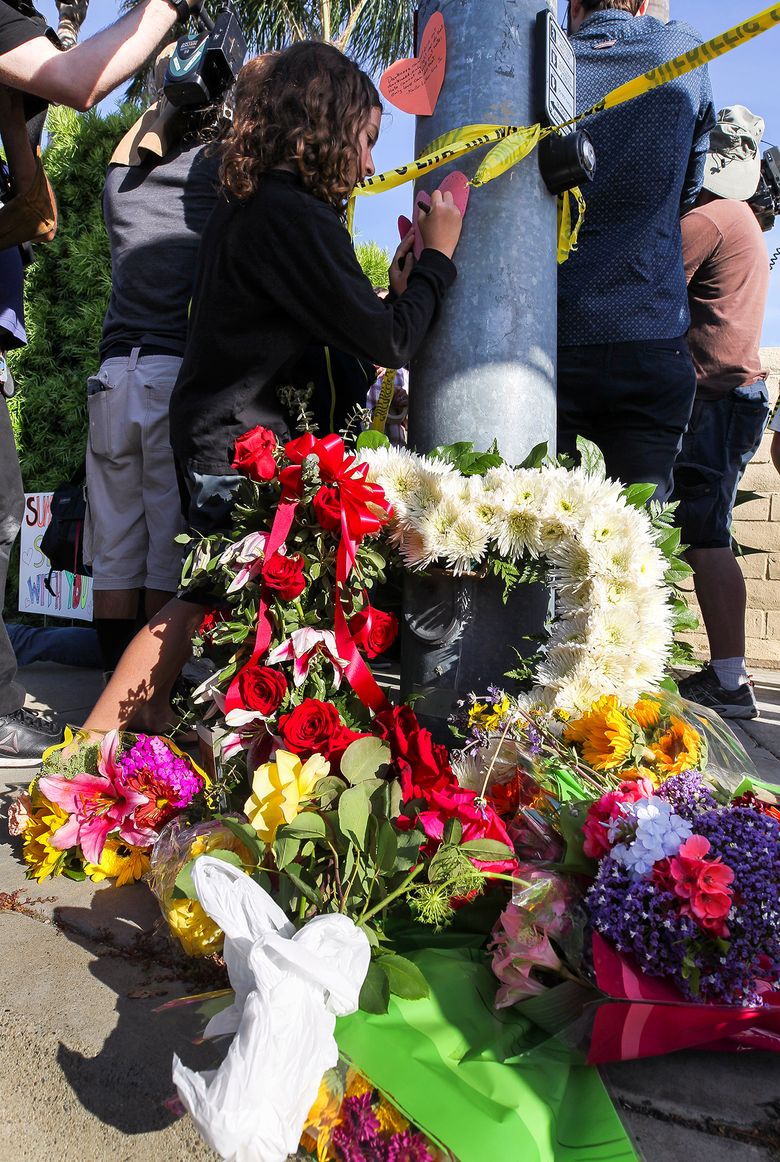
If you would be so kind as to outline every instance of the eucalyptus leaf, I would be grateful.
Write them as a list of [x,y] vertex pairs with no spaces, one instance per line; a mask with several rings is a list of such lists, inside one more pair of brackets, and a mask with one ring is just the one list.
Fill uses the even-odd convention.
[[366,835],[369,813],[369,796],[363,784],[348,788],[340,797],[338,803],[338,815],[340,827],[343,833],[354,841],[361,850],[365,848]]
[[218,821],[247,847],[257,863],[261,862],[267,846],[262,842],[250,823],[243,823],[236,819],[223,815]]
[[284,873],[301,894],[311,903],[315,905],[320,905],[322,901],[321,894],[317,891],[315,887],[304,880],[301,875],[293,871],[292,867],[288,866]]
[[376,861],[380,871],[387,873],[394,869],[398,850],[398,842],[395,830],[389,821],[384,821],[379,828]]
[[298,854],[301,846],[300,842],[297,838],[281,836],[274,841],[273,847],[276,864],[279,870],[284,870],[288,865],[294,861]]
[[342,757],[341,764],[342,775],[353,786],[386,771],[391,759],[390,747],[380,739],[373,737],[356,739],[347,748]]
[[424,976],[418,967],[408,959],[394,953],[385,953],[377,958],[376,963],[383,970],[387,977],[391,994],[409,1000],[417,1000],[426,998],[430,991]]
[[405,871],[411,869],[420,859],[420,848],[425,838],[423,834],[415,829],[411,831],[398,833],[397,840],[397,848],[396,865],[399,870]]
[[389,978],[377,961],[372,961],[360,992],[359,1007],[362,1011],[379,1015],[385,1014],[388,1010],[390,994]]
[[327,776],[318,781],[314,789],[314,797],[319,800],[320,804],[323,808],[331,807],[336,801],[339,795],[345,790],[346,786],[345,782],[336,776]]
[[318,814],[311,812],[302,812],[291,822],[280,827],[277,832],[277,839],[289,837],[302,840],[315,839],[326,839],[326,829],[324,821]]

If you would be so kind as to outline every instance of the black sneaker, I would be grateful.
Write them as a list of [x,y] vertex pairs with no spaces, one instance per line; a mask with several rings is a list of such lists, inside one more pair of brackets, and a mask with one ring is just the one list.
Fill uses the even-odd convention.
[[725,719],[749,720],[757,718],[759,713],[752,687],[750,682],[741,685],[735,690],[726,689],[721,685],[711,664],[707,664],[702,670],[685,678],[678,683],[680,694],[688,700],[713,710]]
[[0,716],[0,768],[11,767],[26,767],[40,763],[43,752],[56,743],[61,733],[60,729],[50,718],[21,707],[17,712]]

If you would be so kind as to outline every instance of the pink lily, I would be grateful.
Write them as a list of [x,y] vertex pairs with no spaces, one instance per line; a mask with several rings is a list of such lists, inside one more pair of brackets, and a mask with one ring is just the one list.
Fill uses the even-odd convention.
[[48,799],[68,812],[70,818],[52,835],[51,844],[61,851],[79,844],[87,861],[95,864],[99,863],[108,834],[116,831],[125,842],[137,846],[149,846],[157,836],[154,829],[135,827],[133,816],[136,808],[149,802],[146,796],[123,785],[121,781],[122,772],[115,759],[119,741],[118,732],[112,731],[102,739],[98,761],[98,773],[94,775],[83,773],[71,779],[61,775],[44,776],[39,781],[40,790]]
[[227,589],[227,593],[237,592],[256,576],[260,573],[263,565],[268,534],[259,532],[254,532],[249,534],[236,544],[228,547],[220,557],[219,564],[233,567],[238,566],[236,574]]
[[266,664],[270,666],[276,663],[293,660],[294,664],[294,685],[299,688],[307,678],[312,660],[319,652],[332,664],[334,675],[333,685],[335,690],[339,688],[346,662],[339,657],[334,632],[330,630],[319,630],[308,626],[293,632],[288,640],[275,648],[268,656]]

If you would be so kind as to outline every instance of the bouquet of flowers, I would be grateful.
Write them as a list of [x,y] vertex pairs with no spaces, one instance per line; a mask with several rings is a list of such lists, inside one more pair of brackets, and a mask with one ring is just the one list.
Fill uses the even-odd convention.
[[326,730],[295,739],[295,751],[271,740],[273,754],[256,768],[242,817],[224,816],[190,830],[177,820],[160,836],[152,857],[152,884],[173,931],[187,950],[205,956],[219,948],[221,936],[202,914],[191,872],[194,861],[203,854],[232,863],[254,878],[298,924],[331,913],[349,916],[368,937],[373,955],[360,1000],[365,1011],[385,1012],[391,994],[407,997],[427,995],[427,985],[412,963],[392,949],[386,921],[399,912],[436,931],[451,921],[460,902],[478,897],[491,882],[512,882],[516,863],[509,836],[496,810],[455,780],[446,748],[435,743],[407,706],[379,713],[373,723],[375,733],[355,739],[337,751],[329,732],[326,703],[320,706]]
[[261,426],[237,440],[235,466],[245,477],[235,508],[232,533],[197,539],[184,565],[184,584],[209,594],[215,604],[200,633],[210,647],[229,648],[229,656],[194,695],[207,720],[222,716],[227,732],[220,744],[222,762],[228,766],[227,788],[267,758],[275,730],[282,744],[295,754],[327,742],[325,757],[337,771],[340,756],[368,721],[369,711],[387,705],[364,661],[387,650],[397,635],[396,618],[372,604],[368,592],[385,579],[385,557],[376,540],[391,511],[381,489],[367,481],[367,470],[335,435],[319,439],[308,433],[283,445]]
[[28,877],[42,882],[49,877],[62,875],[75,880],[115,880],[118,886],[140,879],[149,869],[149,853],[162,828],[177,815],[192,808],[206,786],[204,773],[170,739],[111,731],[98,743],[66,730],[65,743],[46,752],[41,773],[26,792],[17,797],[9,811],[9,831],[21,837]]
[[328,1071],[323,1079],[317,1099],[308,1116],[298,1157],[323,1162],[348,1158],[351,1162],[443,1162],[451,1156],[429,1142],[371,1082],[356,1070],[341,1063],[339,1068]]
[[[776,1026],[780,1012],[780,806],[775,796],[745,774],[751,764],[743,754],[741,773],[707,770],[707,753],[723,749],[723,727],[712,727],[705,712],[668,695],[645,697],[628,709],[607,695],[578,717],[532,715],[495,691],[491,705],[474,701],[460,707],[460,725],[470,731],[455,769],[472,778],[481,772],[486,799],[505,803],[514,816],[503,819],[524,862],[517,868],[512,900],[495,925],[491,945],[493,970],[500,983],[496,1005],[530,1004],[545,1019],[544,995],[563,980],[581,985],[580,1009],[602,995],[625,1002],[655,1005],[642,1016],[643,1042],[631,1040],[626,1005],[599,1008],[590,1032],[590,1060],[601,1061],[727,1038],[722,1008],[741,1026],[748,1017],[757,1028]],[[702,1016],[680,1024],[668,1006],[701,1006]],[[677,1042],[668,1041],[671,1025],[677,1026]],[[683,1026],[692,1040],[679,1039]]]

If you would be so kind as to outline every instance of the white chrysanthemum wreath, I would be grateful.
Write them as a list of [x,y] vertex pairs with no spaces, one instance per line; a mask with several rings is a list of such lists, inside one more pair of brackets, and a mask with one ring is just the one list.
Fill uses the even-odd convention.
[[390,533],[408,569],[418,571],[434,565],[446,567],[456,575],[479,570],[498,559],[521,567],[531,561],[545,566],[547,579],[555,594],[555,615],[530,697],[534,702],[570,712],[585,711],[602,694],[616,694],[629,706],[642,694],[656,689],[664,677],[673,641],[673,611],[665,578],[668,562],[646,509],[629,500],[622,486],[584,468],[569,469],[550,463],[534,468],[491,467],[484,475],[464,475],[451,463],[398,448],[382,447],[360,453],[369,466],[369,478],[383,488],[395,511]]

